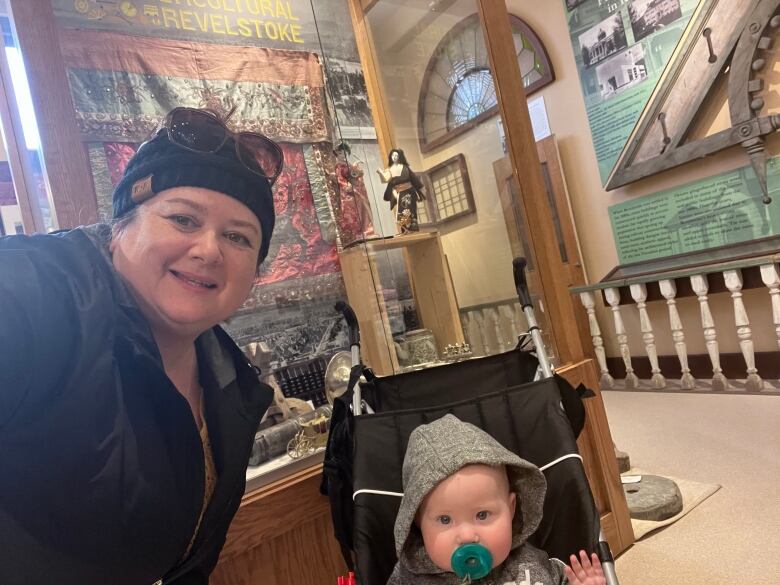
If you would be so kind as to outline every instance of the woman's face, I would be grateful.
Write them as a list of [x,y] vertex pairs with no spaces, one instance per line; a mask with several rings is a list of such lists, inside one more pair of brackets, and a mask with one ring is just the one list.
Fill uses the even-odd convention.
[[114,266],[130,287],[153,331],[194,338],[234,313],[246,299],[253,285],[261,239],[261,230],[258,219],[251,210],[233,198],[218,192],[198,187],[177,187],[162,192],[141,205],[135,218],[122,230],[115,234],[110,247]]
[[399,154],[397,151],[393,151],[391,154],[391,160],[393,164],[397,163],[399,159]]

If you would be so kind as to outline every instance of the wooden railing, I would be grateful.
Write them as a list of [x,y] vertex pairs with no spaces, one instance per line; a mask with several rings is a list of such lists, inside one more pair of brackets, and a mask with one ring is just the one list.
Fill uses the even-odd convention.
[[[686,270],[682,269],[637,277],[611,281],[607,280],[595,285],[572,288],[572,292],[578,295],[588,315],[590,331],[596,360],[601,371],[600,384],[602,388],[613,388],[617,384],[609,367],[604,345],[605,324],[597,318],[597,298],[601,297],[611,316],[609,326],[616,339],[625,373],[619,387],[630,389],[640,387],[640,380],[635,371],[634,357],[629,348],[629,336],[624,320],[624,311],[636,311],[646,356],[650,364],[650,377],[641,384],[658,390],[671,387],[662,371],[656,346],[658,335],[671,336],[681,377],[672,386],[683,389],[693,389],[698,385],[689,365],[688,344],[686,340],[695,335],[703,335],[711,371],[706,385],[714,390],[727,390],[733,387],[723,370],[718,340],[719,332],[716,328],[710,305],[710,296],[720,292],[730,294],[735,327],[744,368],[738,377],[745,390],[753,392],[774,391],[773,387],[767,387],[757,368],[753,336],[754,332],[743,297],[743,288],[765,287],[771,299],[773,332],[780,346],[780,254],[772,254]],[[696,296],[699,305],[700,331],[685,331],[678,311],[677,300],[683,296]],[[652,300],[667,303],[668,320],[651,320],[646,304]]]

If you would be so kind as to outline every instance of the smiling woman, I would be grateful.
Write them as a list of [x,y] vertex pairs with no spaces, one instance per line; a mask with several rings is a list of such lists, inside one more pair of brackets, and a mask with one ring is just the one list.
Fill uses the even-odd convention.
[[283,166],[280,148],[261,134],[233,133],[210,112],[177,108],[129,163],[113,195],[114,225],[89,226],[54,235],[0,237],[0,442],[0,488],[0,584],[50,583],[53,575],[60,584],[206,584],[219,555],[228,527],[244,492],[245,470],[257,424],[272,400],[272,390],[258,380],[258,373],[218,324],[236,311],[250,294],[258,267],[267,254],[274,223],[271,185]]

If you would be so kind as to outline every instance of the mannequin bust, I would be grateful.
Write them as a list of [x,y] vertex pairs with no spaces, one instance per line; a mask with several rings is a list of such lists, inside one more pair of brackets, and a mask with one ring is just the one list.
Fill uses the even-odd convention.
[[388,183],[384,195],[384,200],[390,202],[391,210],[396,210],[396,219],[397,233],[401,235],[406,233],[419,231],[417,212],[417,203],[425,199],[422,182],[416,174],[411,170],[402,149],[393,149],[389,152],[387,167],[377,171],[382,183]]

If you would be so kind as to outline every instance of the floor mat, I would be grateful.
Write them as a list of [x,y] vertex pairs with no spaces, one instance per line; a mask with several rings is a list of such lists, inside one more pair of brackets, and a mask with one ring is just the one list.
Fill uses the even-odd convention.
[[[680,519],[705,500],[719,490],[721,486],[717,484],[706,484],[664,475],[667,478],[675,482],[680,490],[683,500],[683,508],[681,512],[663,521],[654,521],[631,519],[632,526],[636,541],[663,527],[670,525]],[[657,475],[638,468],[633,468],[622,475]]]

